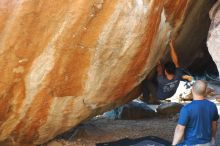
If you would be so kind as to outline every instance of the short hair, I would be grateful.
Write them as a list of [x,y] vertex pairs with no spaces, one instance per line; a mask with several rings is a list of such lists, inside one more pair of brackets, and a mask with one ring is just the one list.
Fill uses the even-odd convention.
[[193,85],[193,92],[198,95],[203,96],[207,95],[206,94],[207,84],[206,82],[201,80],[197,80]]
[[166,72],[170,74],[174,74],[176,69],[175,64],[171,61],[168,62],[164,64],[164,65]]

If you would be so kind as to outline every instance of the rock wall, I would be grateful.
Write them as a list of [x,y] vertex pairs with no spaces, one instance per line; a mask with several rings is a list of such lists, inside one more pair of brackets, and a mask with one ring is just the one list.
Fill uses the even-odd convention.
[[207,43],[208,48],[211,55],[217,66],[219,74],[219,78],[220,76],[220,1],[217,1],[215,5],[213,7],[210,12],[210,18],[212,21],[209,32]]
[[198,59],[202,60],[207,60],[207,65],[208,64],[210,64],[209,56],[207,55],[208,49],[206,45],[206,43],[208,32],[211,22],[209,18],[209,13],[208,13],[216,1],[217,0],[210,0],[208,1],[204,0],[198,1],[196,0],[196,2],[189,2],[188,7],[189,11],[187,11],[187,13],[183,23],[180,27],[178,33],[176,33],[175,38],[176,38],[174,46],[176,49],[178,54],[180,65],[186,67],[193,65],[193,69],[201,70],[201,66],[206,63],[206,62],[199,63],[195,64],[194,60]]
[[55,1],[43,0],[1,0],[0,3],[0,118],[0,141],[6,142],[17,145],[17,143],[40,144],[73,127],[95,115],[127,102],[136,96],[131,92],[141,82],[152,69],[160,58],[164,56],[165,49],[171,33],[178,35],[182,25],[191,10],[194,10],[196,4],[206,5],[210,1],[202,0],[181,0],[177,1],[169,0],[59,0]]

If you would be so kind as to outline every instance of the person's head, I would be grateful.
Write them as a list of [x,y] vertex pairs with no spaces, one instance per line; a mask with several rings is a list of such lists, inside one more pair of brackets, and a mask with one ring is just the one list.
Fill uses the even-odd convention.
[[176,70],[175,64],[171,61],[170,61],[164,64],[165,71],[165,75],[166,73],[170,74],[174,74],[175,72],[175,68]]
[[205,95],[206,95],[207,83],[201,80],[197,80],[193,85],[192,90],[193,98],[196,99],[204,99]]

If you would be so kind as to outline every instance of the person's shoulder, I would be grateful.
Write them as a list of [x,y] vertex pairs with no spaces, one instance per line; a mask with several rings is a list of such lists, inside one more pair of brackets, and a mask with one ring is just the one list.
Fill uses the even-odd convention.
[[206,99],[202,100],[208,104],[216,105],[215,104],[215,103],[209,100]]
[[205,101],[205,105],[210,108],[212,109],[216,109],[217,107],[215,103],[206,99],[203,101]]
[[188,110],[192,105],[192,103],[187,103],[189,104],[184,105],[181,110]]
[[211,101],[209,101],[210,105],[216,107],[217,107],[215,103]]
[[191,102],[187,104],[182,107],[186,109],[186,110],[190,109],[194,107],[194,102]]
[[176,70],[183,71],[185,71],[185,68],[181,67],[177,67],[179,68],[176,68]]
[[163,83],[164,82],[168,80],[163,76],[165,75],[159,75],[158,74],[157,79],[159,83]]
[[190,114],[191,109],[190,111],[191,108],[189,104],[185,105],[182,107],[180,111],[180,115],[184,114],[187,115],[185,114]]
[[175,73],[177,75],[183,76],[182,75],[184,74],[185,68],[176,68]]
[[175,69],[177,70],[175,71],[183,72],[187,69],[180,67],[179,67]]

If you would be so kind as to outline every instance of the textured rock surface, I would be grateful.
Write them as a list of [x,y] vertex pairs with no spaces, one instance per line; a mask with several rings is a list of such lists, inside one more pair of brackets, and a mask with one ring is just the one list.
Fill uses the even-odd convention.
[[210,19],[212,20],[209,32],[208,39],[207,43],[209,51],[211,55],[217,66],[219,74],[220,76],[220,1],[217,1],[215,5],[213,7],[210,12]]
[[158,106],[157,111],[159,114],[164,115],[168,115],[175,114],[179,113],[181,109],[183,106],[184,105],[177,103],[171,102],[169,103],[164,103]]
[[[216,0],[211,0],[207,1],[201,0],[202,1],[197,0],[193,1],[195,2],[189,3],[189,11],[187,11],[187,15],[184,20],[183,24],[181,25],[179,30],[176,34],[176,39],[174,45],[179,55],[179,59],[180,65],[187,67],[190,66],[190,69],[196,70],[205,70],[208,66],[213,65],[209,62],[213,61],[209,59],[210,55],[208,53],[206,43],[208,32],[210,25],[211,22],[209,18],[209,13],[208,13],[214,4]],[[205,65],[206,67],[203,66]]]
[[211,2],[204,0],[183,0],[179,1],[167,0],[61,0],[54,1],[41,0],[1,0],[0,3],[0,118],[0,141],[28,143],[40,144],[69,129],[89,118],[130,100],[135,97],[129,92],[136,87],[155,65],[159,58],[164,55],[164,49],[170,36],[170,32],[178,32],[185,18],[191,10],[203,8],[193,6],[196,4],[207,5]]

